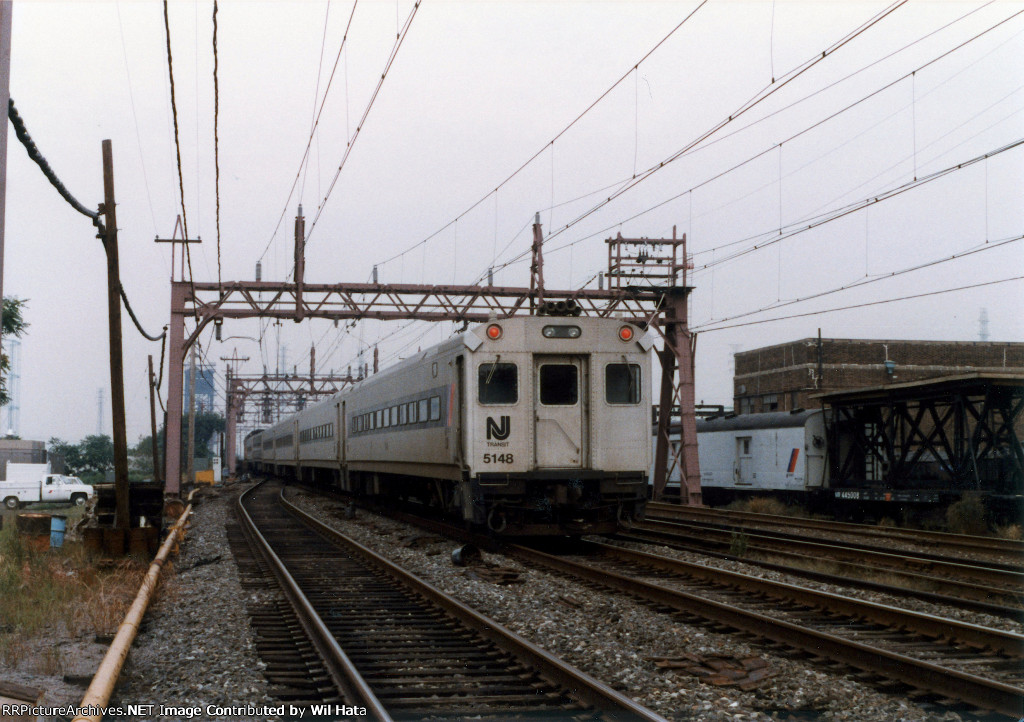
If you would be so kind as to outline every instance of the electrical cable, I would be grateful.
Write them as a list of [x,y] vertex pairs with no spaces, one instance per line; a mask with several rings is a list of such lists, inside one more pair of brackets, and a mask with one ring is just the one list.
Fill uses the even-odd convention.
[[220,208],[219,183],[220,174],[219,169],[219,92],[218,71],[219,63],[217,41],[218,24],[217,20],[218,8],[217,0],[213,2],[213,53],[214,65],[213,70],[214,92],[214,130],[215,152],[215,185],[216,207],[216,220],[217,272],[218,291],[223,295],[222,284],[221,251]]
[[[684,155],[692,155],[733,137],[842,83],[939,33],[993,3],[994,0],[988,2],[972,10],[929,33],[819,89],[799,99],[712,141],[684,153]],[[631,216],[606,227],[596,232],[580,238],[572,243],[578,243],[603,234],[625,223],[638,218],[716,180],[746,165],[775,150],[776,146],[772,146],[740,163],[699,183],[688,189]],[[918,70],[939,60],[950,53],[963,47],[1007,22],[1020,13],[1015,13],[967,40],[949,51],[918,67]],[[623,186],[632,179],[626,178],[556,205],[555,207],[567,205],[617,186]],[[833,115],[782,142],[788,142],[819,125],[832,119]],[[504,268],[525,256],[524,252],[503,266],[491,266],[496,269]],[[857,103],[845,107],[841,113],[854,107]],[[557,247],[554,251],[561,250],[570,244]],[[860,103],[872,96],[870,95],[861,99]],[[881,88],[873,95],[885,89]]]
[[100,236],[105,235],[106,230],[98,212],[91,211],[79,202],[67,189],[54,172],[45,158],[38,149],[28,132],[23,121],[16,108],[14,99],[10,97],[8,105],[8,116],[15,129],[16,136],[25,148],[30,158],[38,165],[49,182],[58,192],[75,210],[91,219],[92,223],[98,230]]
[[722,323],[803,302],[840,292],[857,288],[882,280],[886,280],[909,273],[967,257],[989,250],[1024,240],[1024,235],[1020,235],[989,242],[981,243],[965,251],[882,274],[860,279],[845,285],[799,298],[778,302],[762,308],[718,319],[710,320],[698,326],[694,326],[694,331],[713,324]]
[[632,73],[702,8],[708,0],[704,0],[657,43],[594,101],[534,154],[484,196],[472,204],[456,217],[425,238],[402,251],[376,265],[384,265],[408,253],[431,240],[474,209],[512,180],[563,135],[577,123]]
[[[184,245],[190,282],[193,298],[197,297],[194,286],[194,275],[192,269],[184,191],[179,132],[178,116],[176,106],[172,51],[169,24],[168,0],[163,0],[163,11],[168,65],[170,88],[170,96],[172,112],[178,176],[184,238]],[[198,311],[194,309],[195,314],[198,320]]]
[[[67,189],[57,176],[28,133],[23,120],[17,110],[13,98],[9,98],[8,116],[14,126],[16,136],[26,149],[29,156],[40,168],[47,179],[58,192],[75,210],[89,218],[97,229],[101,238],[106,235],[106,229],[100,218],[100,214],[89,210],[76,199]],[[154,335],[148,334],[142,327],[131,306],[124,288],[119,281],[119,294],[131,318],[140,334],[149,340],[156,341],[161,340],[166,334]]]
[[811,316],[838,311],[854,309],[938,295],[947,293],[984,287],[1010,282],[1024,280],[1024,276],[1017,276],[997,280],[921,293],[894,298],[886,299],[798,314],[728,325],[714,328],[704,328],[699,331],[706,334],[710,332],[771,322]]
[[318,221],[348,159],[392,65],[407,35],[420,6],[421,0],[416,0],[410,13],[396,40],[382,73],[354,133],[348,143],[340,164],[332,180],[324,197],[320,202],[306,237],[307,243],[312,234]]
[[318,127],[319,121],[330,90],[337,67],[346,45],[349,32],[359,0],[355,0],[346,27],[325,91],[302,158],[283,208],[276,225],[265,247],[259,257],[258,261],[265,257],[278,232],[307,160],[315,133]]
[[581,214],[557,231],[551,232],[545,240],[549,241],[585,219],[652,176],[722,129],[795,80],[897,10],[906,4],[907,0],[899,0],[894,3],[830,46],[817,55],[798,66],[773,84],[766,86],[756,93],[726,118],[720,121],[678,151],[656,165],[645,171],[587,211]]
[[[548,242],[607,205],[612,201],[641,183],[669,164],[688,154],[704,141],[778,91],[822,61],[849,43],[905,4],[907,0],[899,0],[865,22],[818,54],[800,64],[772,83],[762,88],[725,119],[720,121],[684,147],[657,164],[648,168],[635,177],[626,181],[622,186],[596,205],[556,231],[550,233],[543,241]],[[527,250],[497,268],[501,269],[513,264],[531,252]],[[770,147],[743,163],[749,162],[774,150],[776,145]],[[583,240],[579,239],[553,250],[560,250]]]

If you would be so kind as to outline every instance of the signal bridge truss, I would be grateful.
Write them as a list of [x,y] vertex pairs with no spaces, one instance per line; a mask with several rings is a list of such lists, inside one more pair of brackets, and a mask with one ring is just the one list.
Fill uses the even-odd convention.
[[272,408],[279,413],[283,404],[290,411],[300,411],[308,401],[315,400],[335,394],[348,385],[355,382],[357,378],[350,375],[312,375],[301,377],[296,375],[278,374],[247,375],[233,374],[229,366],[226,379],[227,393],[226,427],[225,438],[226,446],[225,453],[230,473],[235,473],[236,433],[238,422],[244,420],[247,411],[245,402],[253,396],[256,402],[249,412],[257,415],[257,421],[270,422],[268,415]]
[[[306,284],[303,278],[303,219],[296,218],[296,250],[295,283],[264,282],[193,283],[172,279],[169,336],[169,380],[165,494],[176,496],[180,491],[180,431],[183,365],[189,348],[208,324],[247,318],[359,320],[365,319],[473,322],[530,314],[552,307],[551,298],[575,303],[580,315],[621,318],[658,331],[666,343],[658,354],[662,367],[661,408],[681,407],[681,444],[669,444],[670,424],[669,414],[659,419],[654,485],[656,499],[664,492],[666,482],[675,472],[679,477],[682,503],[700,504],[700,473],[697,465],[693,377],[693,339],[687,325],[687,298],[692,288],[685,286],[686,262],[671,261],[674,277],[657,279],[670,284],[655,286],[631,267],[627,281],[621,276],[630,253],[643,256],[641,267],[666,248],[676,259],[681,251],[685,260],[685,235],[680,239],[610,239],[610,256],[616,263],[609,271],[609,289],[545,290],[543,282],[540,223],[535,223],[530,287],[358,283]],[[323,378],[324,383],[344,383],[350,379],[317,377],[311,371],[309,378],[292,377],[297,388],[280,393],[316,395],[315,379]],[[259,385],[259,377],[231,376],[241,395],[249,383]],[[196,327],[186,336],[185,319],[193,319]],[[227,417],[237,419],[237,401]],[[227,453],[229,463],[234,461],[234,448]],[[234,433],[226,434],[234,446]]]

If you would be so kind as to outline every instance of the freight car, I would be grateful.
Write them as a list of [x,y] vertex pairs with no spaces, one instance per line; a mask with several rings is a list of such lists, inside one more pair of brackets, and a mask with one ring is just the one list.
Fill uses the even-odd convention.
[[827,488],[826,438],[822,411],[799,410],[794,412],[778,412],[716,417],[697,420],[702,496],[711,505],[720,504],[757,493],[769,492],[785,500],[818,502]]
[[653,335],[630,323],[612,318],[530,316],[496,320],[473,328],[359,382],[340,393],[245,439],[245,458],[251,469],[339,489],[384,502],[413,501],[501,535],[609,533],[644,514],[650,461],[647,439],[650,408],[650,357]]
[[[1019,517],[1022,499],[1021,476],[1013,459],[1024,455],[1008,421],[1004,423],[1002,444],[983,445],[974,461],[974,474],[965,481],[953,472],[967,463],[951,463],[949,454],[937,444],[895,445],[887,456],[867,453],[862,431],[849,422],[835,423],[833,410],[801,410],[737,415],[729,414],[696,420],[697,437],[703,501],[714,506],[753,496],[770,496],[845,518],[896,516],[903,512],[941,508],[969,493],[982,495],[992,519]],[[678,495],[678,471],[672,470],[665,492]],[[673,424],[669,435],[672,445],[679,444],[679,425]]]

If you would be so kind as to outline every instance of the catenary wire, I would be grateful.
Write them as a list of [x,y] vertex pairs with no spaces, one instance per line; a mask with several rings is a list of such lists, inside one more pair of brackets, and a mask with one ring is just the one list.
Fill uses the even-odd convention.
[[311,147],[333,80],[336,71],[346,45],[356,8],[359,0],[354,1],[340,47],[335,59],[321,103],[301,160],[281,213],[273,231],[258,259],[262,260],[266,255],[280,228],[310,152]]
[[382,261],[377,265],[383,265],[395,260],[428,242],[473,210],[517,176],[538,157],[584,117],[602,100],[618,86],[688,21],[706,4],[707,0],[704,0],[643,56],[635,63],[617,80],[586,108],[581,112],[567,125],[493,189],[468,207],[461,213],[436,231],[425,238],[402,251]]

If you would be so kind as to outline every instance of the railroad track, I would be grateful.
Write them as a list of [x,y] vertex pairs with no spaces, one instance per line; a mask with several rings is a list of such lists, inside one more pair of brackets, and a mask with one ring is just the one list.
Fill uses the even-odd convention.
[[955,706],[958,701],[978,709],[1020,718],[1024,708],[1024,636],[843,597],[599,543],[588,543],[580,550],[590,553],[583,557],[556,556],[525,547],[510,547],[507,552],[525,563],[559,571],[567,575],[639,598],[692,623],[713,623],[721,631],[736,630],[802,651],[816,661],[849,666],[864,681],[894,692],[898,685],[908,686],[907,697]]
[[281,498],[278,487],[264,484],[241,495],[238,505],[240,523],[260,549],[263,562],[282,583],[294,614],[284,613],[270,637],[280,640],[285,663],[294,658],[293,650],[304,645],[294,632],[298,624],[311,640],[303,649],[304,659],[282,678],[286,686],[302,677],[304,667],[315,679],[315,695],[307,684],[305,702],[314,697],[366,708],[371,719],[476,719],[664,720],[659,716],[587,676],[305,514]]
[[772,648],[797,650],[813,662],[840,672],[845,671],[882,690],[949,707],[999,713],[1020,719],[1024,713],[1024,635],[1011,633],[749,576],[594,542],[583,542],[578,557],[558,556],[525,546],[503,545],[444,523],[393,511],[387,515],[451,537],[503,552],[522,562],[637,598],[684,622],[709,626],[717,632],[739,632]]
[[[841,543],[824,540],[781,539],[754,531],[738,533],[734,531],[675,522],[647,521],[632,531],[615,535],[618,539],[647,544],[655,544],[753,565],[779,572],[809,578],[826,583],[866,589],[984,613],[1024,622],[1024,575],[958,560],[952,563],[928,560],[895,551],[880,552],[848,547]],[[880,576],[897,581],[899,586],[877,581]]]
[[1008,557],[1017,561],[1007,566],[1024,572],[1024,541],[927,531],[874,526],[825,520],[790,517],[703,507],[693,507],[652,501],[647,507],[647,519],[656,519],[704,521],[733,528],[738,527],[769,529],[792,529],[798,531],[816,530],[830,535],[843,534],[877,542],[888,542],[895,541],[925,546],[930,549],[939,549],[938,555],[947,555],[952,550],[970,554],[972,559],[1003,557]]

